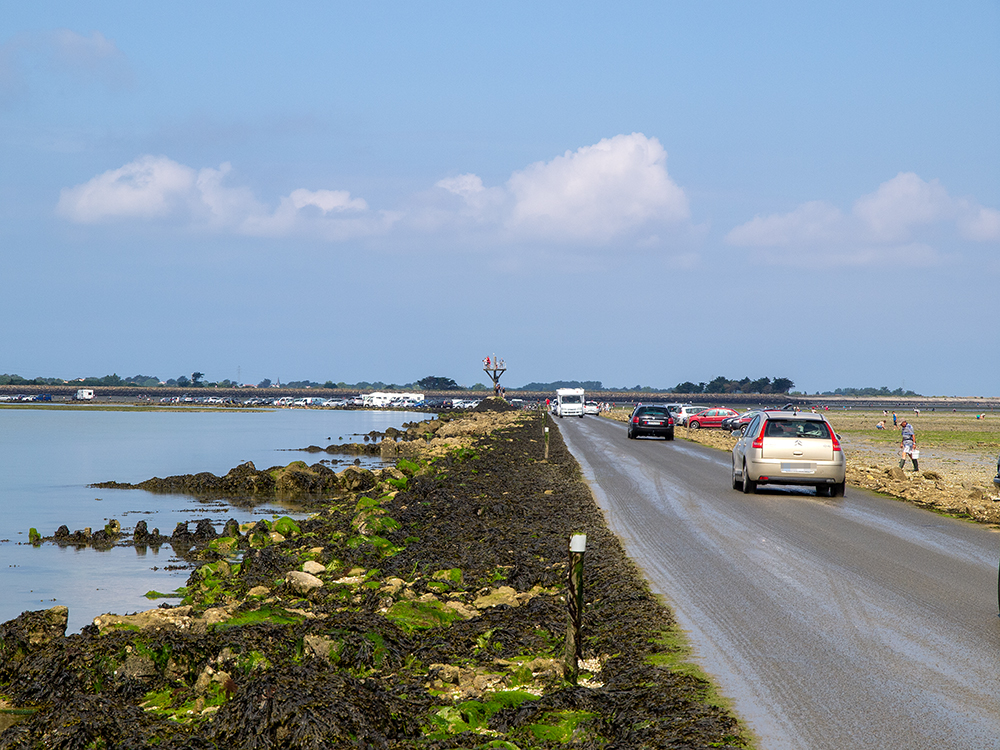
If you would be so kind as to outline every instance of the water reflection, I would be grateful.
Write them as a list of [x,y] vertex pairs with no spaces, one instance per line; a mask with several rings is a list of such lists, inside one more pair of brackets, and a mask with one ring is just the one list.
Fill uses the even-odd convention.
[[[326,444],[428,417],[424,414],[396,412],[279,411],[263,412],[136,412],[13,410],[0,408],[0,455],[5,455],[4,470],[0,477],[0,623],[26,610],[65,605],[70,609],[69,632],[77,631],[103,612],[127,613],[149,609],[160,603],[143,596],[150,590],[169,592],[185,584],[190,569],[168,544],[104,548],[29,544],[28,532],[32,527],[48,538],[63,524],[71,531],[103,528],[112,518],[121,521],[123,537],[130,538],[140,520],[168,536],[178,524],[207,519],[219,531],[230,517],[244,523],[285,515],[300,517],[309,512],[309,505],[273,500],[257,507],[180,495],[160,495],[137,490],[93,489],[87,484],[110,480],[136,483],[152,477],[208,471],[220,475],[249,459],[261,468],[302,460],[315,464],[316,458],[289,449]],[[323,459],[336,471],[354,463],[354,457]],[[362,456],[362,463],[381,464],[377,459]]]

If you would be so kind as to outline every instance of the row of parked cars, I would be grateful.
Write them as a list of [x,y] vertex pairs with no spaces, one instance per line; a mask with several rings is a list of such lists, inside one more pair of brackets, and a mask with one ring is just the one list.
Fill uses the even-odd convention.
[[375,401],[368,401],[361,395],[350,398],[296,397],[289,396],[277,397],[256,397],[240,400],[230,397],[182,395],[184,396],[170,396],[160,399],[160,403],[260,406],[291,407],[319,407],[332,408],[355,407],[375,408],[396,407],[443,409],[473,409],[481,403],[479,399],[436,399],[418,400],[401,398]]

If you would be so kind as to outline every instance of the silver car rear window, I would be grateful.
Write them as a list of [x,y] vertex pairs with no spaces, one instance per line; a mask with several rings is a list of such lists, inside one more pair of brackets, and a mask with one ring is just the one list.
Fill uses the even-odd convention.
[[830,439],[830,434],[827,424],[822,421],[815,421],[783,419],[769,419],[765,429],[765,437],[786,437],[816,439]]

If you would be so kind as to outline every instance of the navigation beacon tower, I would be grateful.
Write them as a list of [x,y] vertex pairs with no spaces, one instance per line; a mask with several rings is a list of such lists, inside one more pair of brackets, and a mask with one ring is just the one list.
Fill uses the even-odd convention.
[[494,396],[500,396],[502,392],[499,382],[500,378],[506,370],[504,359],[498,359],[495,354],[487,357],[483,359],[484,371],[491,379],[493,383]]

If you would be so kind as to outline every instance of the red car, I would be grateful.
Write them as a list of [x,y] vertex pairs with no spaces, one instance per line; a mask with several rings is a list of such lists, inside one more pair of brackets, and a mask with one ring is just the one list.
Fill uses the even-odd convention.
[[688,420],[688,427],[695,429],[713,427],[721,427],[722,421],[728,418],[740,415],[735,410],[723,407],[716,407],[691,415]]

